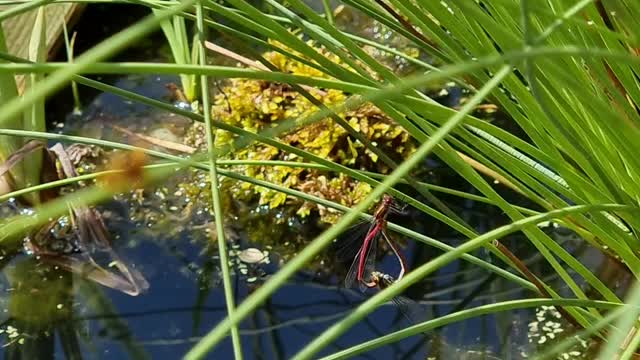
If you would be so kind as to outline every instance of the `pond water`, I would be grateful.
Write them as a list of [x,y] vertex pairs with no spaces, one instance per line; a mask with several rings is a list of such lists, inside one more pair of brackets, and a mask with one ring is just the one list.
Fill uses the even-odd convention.
[[[39,320],[33,322],[32,302],[18,303],[27,294],[42,292],[51,298],[51,275],[25,255],[14,258],[4,269],[7,279],[3,284],[5,311],[3,332],[16,332],[19,336],[8,335],[4,354],[23,353],[27,349],[55,349],[56,357],[64,358],[65,342],[75,343],[85,358],[119,359],[126,358],[179,358],[226,315],[218,257],[207,243],[210,238],[206,231],[210,217],[197,205],[187,212],[184,198],[171,196],[184,178],[177,176],[161,186],[165,192],[154,189],[122,195],[100,207],[117,252],[144,275],[150,284],[148,292],[136,297],[94,284],[77,276],[55,283],[55,290],[68,289],[58,296],[59,303],[44,306],[38,314]],[[248,359],[287,359],[334,322],[343,317],[369,295],[341,287],[341,277],[330,274],[344,274],[345,269],[328,263],[329,269],[300,272],[240,326],[244,353]],[[518,358],[535,350],[539,345],[528,323],[536,321],[536,309],[495,316],[479,317],[376,350],[360,357],[373,359],[476,358]],[[418,303],[424,319],[449,313],[457,309],[530,296],[510,283],[465,262],[455,262],[404,294]],[[61,132],[122,140],[122,135],[112,129],[111,125],[118,125],[140,133],[158,133],[158,123],[179,140],[187,121],[105,93],[96,97],[81,115],[69,115],[63,124],[52,124]],[[233,243],[230,252],[235,296],[239,302],[276,271],[287,254],[271,252],[260,239],[247,238],[241,227],[247,220],[229,219]],[[326,354],[411,325],[399,309],[390,303],[372,314],[364,321],[351,329],[327,349]],[[476,229],[483,231],[499,226],[504,220],[496,211],[477,203],[445,198]],[[131,76],[117,79],[113,85],[154,98],[167,100],[166,83],[177,80],[172,78]],[[444,226],[411,212],[397,220],[404,225],[452,245],[460,244],[464,239]],[[515,235],[504,243],[528,261],[531,269],[542,276],[549,271],[527,246],[525,239]],[[549,227],[552,235],[596,266],[601,258],[585,247],[574,235]],[[404,252],[411,268],[436,256],[439,252],[408,240]],[[456,176],[432,158],[427,163],[430,180],[455,185]],[[244,214],[256,222],[274,218],[274,214],[263,207],[255,206]],[[268,260],[257,264],[243,262],[243,250],[259,248]],[[233,353],[230,341],[225,341],[211,353],[210,358],[231,358]],[[392,272],[397,270],[392,257],[386,256],[381,268]],[[291,233],[277,231],[274,242],[286,243]],[[30,268],[35,275],[28,278],[15,275]],[[318,231],[301,234],[310,240]],[[484,250],[475,255],[489,259]],[[284,228],[302,229],[289,224]],[[544,279],[554,285],[554,278]]]
[[[3,260],[3,281],[1,285],[3,352],[5,358],[89,358],[112,359],[135,358],[180,358],[208,331],[226,316],[218,256],[211,245],[210,222],[206,204],[188,204],[198,199],[186,200],[179,191],[182,182],[200,180],[200,174],[186,171],[156,188],[121,195],[99,207],[118,253],[145,276],[151,287],[140,296],[130,296],[36,262],[32,257],[22,254]],[[324,330],[350,312],[371,294],[342,288],[345,269],[327,261],[299,273],[240,325],[244,356],[248,359],[287,359]],[[555,322],[551,330],[568,326],[550,309],[530,309],[493,316],[485,316],[454,324],[359,356],[363,359],[467,359],[522,358],[543,348],[553,341],[542,329],[547,322]],[[465,262],[454,262],[403,294],[416,302],[423,320],[462,309],[531,295],[503,279]],[[104,93],[94,97],[80,115],[67,114],[64,121],[52,121],[52,130],[121,141],[124,135],[114,129],[113,124],[139,133],[181,141],[191,121]],[[258,223],[277,218],[279,214],[254,204],[246,204],[241,218],[227,217],[227,231],[232,243],[229,251],[236,302],[240,302],[270,277],[297,249],[272,246],[245,229],[248,223]],[[411,325],[400,310],[391,303],[382,307],[344,334],[322,353],[328,354]],[[506,223],[506,219],[494,209],[481,204],[443,195],[443,200],[479,232],[484,232]],[[129,76],[112,80],[115,86],[165,101],[169,98],[166,84],[179,79],[153,76]],[[466,240],[445,226],[411,211],[395,220],[414,230],[455,246]],[[526,261],[531,270],[551,285],[560,286],[548,267],[521,236],[515,235],[503,241],[511,250]],[[600,254],[590,249],[573,234],[551,226],[544,230],[593,268],[608,266]],[[293,237],[312,239],[321,229],[308,219],[299,223],[279,222],[279,230],[267,235],[270,242],[284,244]],[[435,158],[424,162],[426,181],[466,191],[473,191]],[[441,253],[408,239],[403,250],[411,269]],[[227,338],[208,355],[212,360],[233,358],[231,342]],[[392,256],[385,256],[381,268],[392,273],[396,270]],[[578,344],[573,358],[583,358],[590,344]],[[494,262],[486,251],[480,250],[474,255]],[[250,259],[257,251],[264,256],[257,264]],[[2,211],[12,211],[13,204],[2,204]]]

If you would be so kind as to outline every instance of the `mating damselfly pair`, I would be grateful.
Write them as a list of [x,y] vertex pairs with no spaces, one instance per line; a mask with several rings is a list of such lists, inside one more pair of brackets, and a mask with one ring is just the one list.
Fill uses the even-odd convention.
[[[350,288],[358,286],[363,292],[371,288],[383,289],[402,279],[407,270],[406,260],[387,232],[387,216],[392,213],[404,213],[404,207],[400,207],[390,195],[385,194],[375,211],[370,221],[355,225],[349,233],[353,234],[342,239],[338,245],[338,258],[349,259],[353,256],[353,260],[345,278],[345,287]],[[399,264],[399,270],[396,277],[376,269],[376,255],[379,241],[385,243]],[[393,301],[407,318],[412,322],[416,320],[414,315],[418,304],[402,296],[395,296]],[[358,249],[354,256],[354,249]],[[362,229],[367,229],[366,233]]]

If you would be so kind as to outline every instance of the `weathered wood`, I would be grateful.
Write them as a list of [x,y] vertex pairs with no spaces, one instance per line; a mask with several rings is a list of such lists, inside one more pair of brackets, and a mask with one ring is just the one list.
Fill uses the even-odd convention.
[[[2,23],[6,38],[8,48],[10,53],[15,56],[26,59],[28,55],[28,46],[36,16],[36,9],[5,19]],[[63,33],[63,24],[71,22],[81,11],[85,6],[81,4],[69,3],[61,3],[59,4],[50,4],[45,6],[46,22],[47,46],[50,57],[63,43],[62,35]],[[24,88],[24,81],[22,76],[16,78],[18,88],[21,93]],[[16,5],[0,5],[0,12],[12,7]]]

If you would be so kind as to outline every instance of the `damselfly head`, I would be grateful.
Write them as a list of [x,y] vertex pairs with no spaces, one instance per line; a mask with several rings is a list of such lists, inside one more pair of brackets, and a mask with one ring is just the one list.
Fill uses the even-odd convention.
[[390,195],[386,194],[384,194],[382,199],[380,203],[379,203],[375,213],[374,212],[374,217],[376,220],[385,219],[390,210],[391,210],[395,207],[394,200]]
[[384,194],[382,199],[382,203],[387,206],[389,206],[393,205],[394,201],[393,197],[387,194]]
[[398,201],[388,194],[384,194],[381,202],[379,208],[384,208],[388,212],[397,214],[406,215],[406,210],[407,204],[398,203]]
[[375,271],[371,273],[372,282],[374,282],[382,289],[387,287],[395,283],[395,281],[394,277],[388,274],[377,271]]

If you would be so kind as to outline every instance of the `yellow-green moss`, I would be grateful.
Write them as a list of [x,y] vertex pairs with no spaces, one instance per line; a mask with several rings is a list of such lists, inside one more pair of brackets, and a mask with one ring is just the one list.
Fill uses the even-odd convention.
[[[286,119],[302,118],[318,111],[316,107],[286,84],[258,80],[232,79],[224,87],[221,93],[215,96],[212,110],[214,118],[252,132],[258,132]],[[279,141],[302,149],[322,158],[356,169],[387,173],[390,169],[362,144],[352,137],[332,119],[327,118],[279,137]],[[361,201],[371,190],[369,185],[360,183],[346,176],[317,170],[309,170],[301,168],[254,166],[235,166],[233,170],[254,178],[271,182],[285,187],[302,191],[349,206]],[[397,160],[405,159],[416,147],[406,132],[372,104],[365,104],[359,108],[339,115],[375,145]],[[230,189],[234,196],[247,199],[257,195],[261,204],[268,204],[272,209],[285,204],[298,207],[297,215],[304,216],[315,210],[319,211],[323,221],[334,222],[337,214],[309,203],[303,203],[298,199],[292,199],[281,193],[238,181]],[[233,152],[228,158],[240,160],[277,160],[304,161],[298,157],[264,144],[257,144]],[[306,76],[327,77],[317,70],[274,51],[263,55],[283,72]],[[346,100],[347,95],[340,91],[331,89],[309,89],[312,95],[330,108]],[[222,130],[216,130],[216,146],[228,145],[237,137],[233,134]],[[319,52],[339,65],[339,59],[318,48]]]

